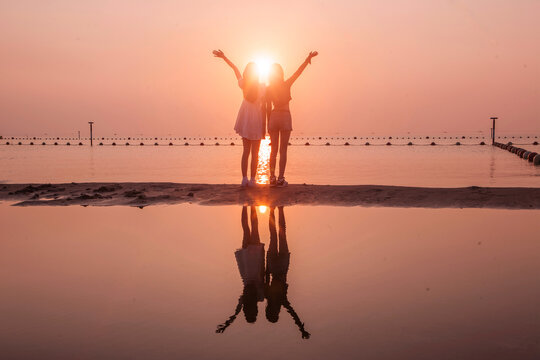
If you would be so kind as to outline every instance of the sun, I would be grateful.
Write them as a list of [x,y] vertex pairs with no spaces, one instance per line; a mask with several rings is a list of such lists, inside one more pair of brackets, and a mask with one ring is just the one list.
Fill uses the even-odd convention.
[[255,62],[257,70],[259,77],[259,81],[262,83],[267,83],[268,81],[268,77],[272,63],[273,63],[272,59],[271,59],[267,57],[259,57],[253,62]]

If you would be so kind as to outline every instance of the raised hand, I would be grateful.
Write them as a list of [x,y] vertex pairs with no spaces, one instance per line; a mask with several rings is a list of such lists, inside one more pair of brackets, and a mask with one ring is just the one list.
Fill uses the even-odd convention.
[[221,58],[225,58],[225,55],[223,51],[219,49],[217,50],[213,50],[212,52],[215,57]]
[[311,59],[319,54],[318,53],[317,51],[311,51],[308,56],[307,59],[306,59],[309,64],[311,64]]

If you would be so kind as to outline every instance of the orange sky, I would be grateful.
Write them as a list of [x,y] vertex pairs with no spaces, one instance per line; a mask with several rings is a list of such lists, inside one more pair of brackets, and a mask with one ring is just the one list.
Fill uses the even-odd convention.
[[311,49],[321,53],[293,87],[293,126],[297,134],[387,134],[489,131],[489,116],[496,113],[500,118],[499,130],[509,132],[540,132],[540,2],[532,0],[504,1],[500,0],[450,1],[423,0],[369,1],[152,1],[32,1],[0,1],[0,135],[69,135],[87,131],[87,120],[96,121],[96,134],[149,135],[231,135],[241,96],[231,69],[210,55],[213,48],[221,48],[240,67],[258,56],[267,56],[282,64],[287,74],[291,74]]

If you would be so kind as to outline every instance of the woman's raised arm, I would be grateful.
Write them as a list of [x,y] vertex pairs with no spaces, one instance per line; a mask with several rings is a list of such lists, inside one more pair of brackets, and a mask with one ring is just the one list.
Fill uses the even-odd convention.
[[222,58],[233,70],[237,79],[238,80],[239,80],[243,77],[242,76],[240,72],[236,66],[226,57],[223,51],[218,49],[219,50],[213,50],[213,54],[215,57]]
[[240,312],[242,308],[242,296],[240,296],[239,300],[234,313],[233,315],[229,317],[229,319],[224,322],[224,323],[217,326],[216,333],[223,333],[226,329],[228,327],[232,324]]
[[309,64],[311,64],[311,59],[319,54],[318,53],[317,51],[311,51],[306,59],[300,66],[297,70],[286,82],[290,85],[292,85],[301,74],[307,66]]

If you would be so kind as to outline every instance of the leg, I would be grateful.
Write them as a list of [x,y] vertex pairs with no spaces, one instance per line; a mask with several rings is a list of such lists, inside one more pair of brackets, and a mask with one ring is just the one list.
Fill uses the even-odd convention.
[[258,230],[258,222],[257,211],[255,206],[251,206],[251,235],[250,244],[259,244],[260,242],[260,238]]
[[270,241],[270,243],[268,249],[268,255],[277,255],[278,251],[276,224],[275,217],[275,207],[270,207],[269,219]]
[[242,248],[247,248],[251,236],[250,234],[250,230],[248,222],[247,206],[243,206],[242,211],[241,220],[243,231],[243,235]]
[[258,160],[258,156],[260,144],[260,140],[252,140],[251,143],[251,178],[255,178],[257,172]]
[[286,254],[289,252],[288,247],[286,235],[286,225],[285,220],[284,209],[281,205],[278,209],[279,215],[279,253],[282,254]]
[[284,176],[287,160],[287,152],[289,140],[291,132],[292,131],[281,131],[281,142],[279,148],[280,153],[279,170],[279,178],[283,178]]
[[270,175],[274,177],[275,177],[275,173],[276,163],[279,146],[279,136],[280,132],[278,131],[273,130],[269,132],[271,141],[271,145],[270,164]]
[[243,151],[241,161],[241,166],[242,176],[247,178],[247,174],[248,162],[251,146],[251,141],[245,138],[242,138],[243,142]]

